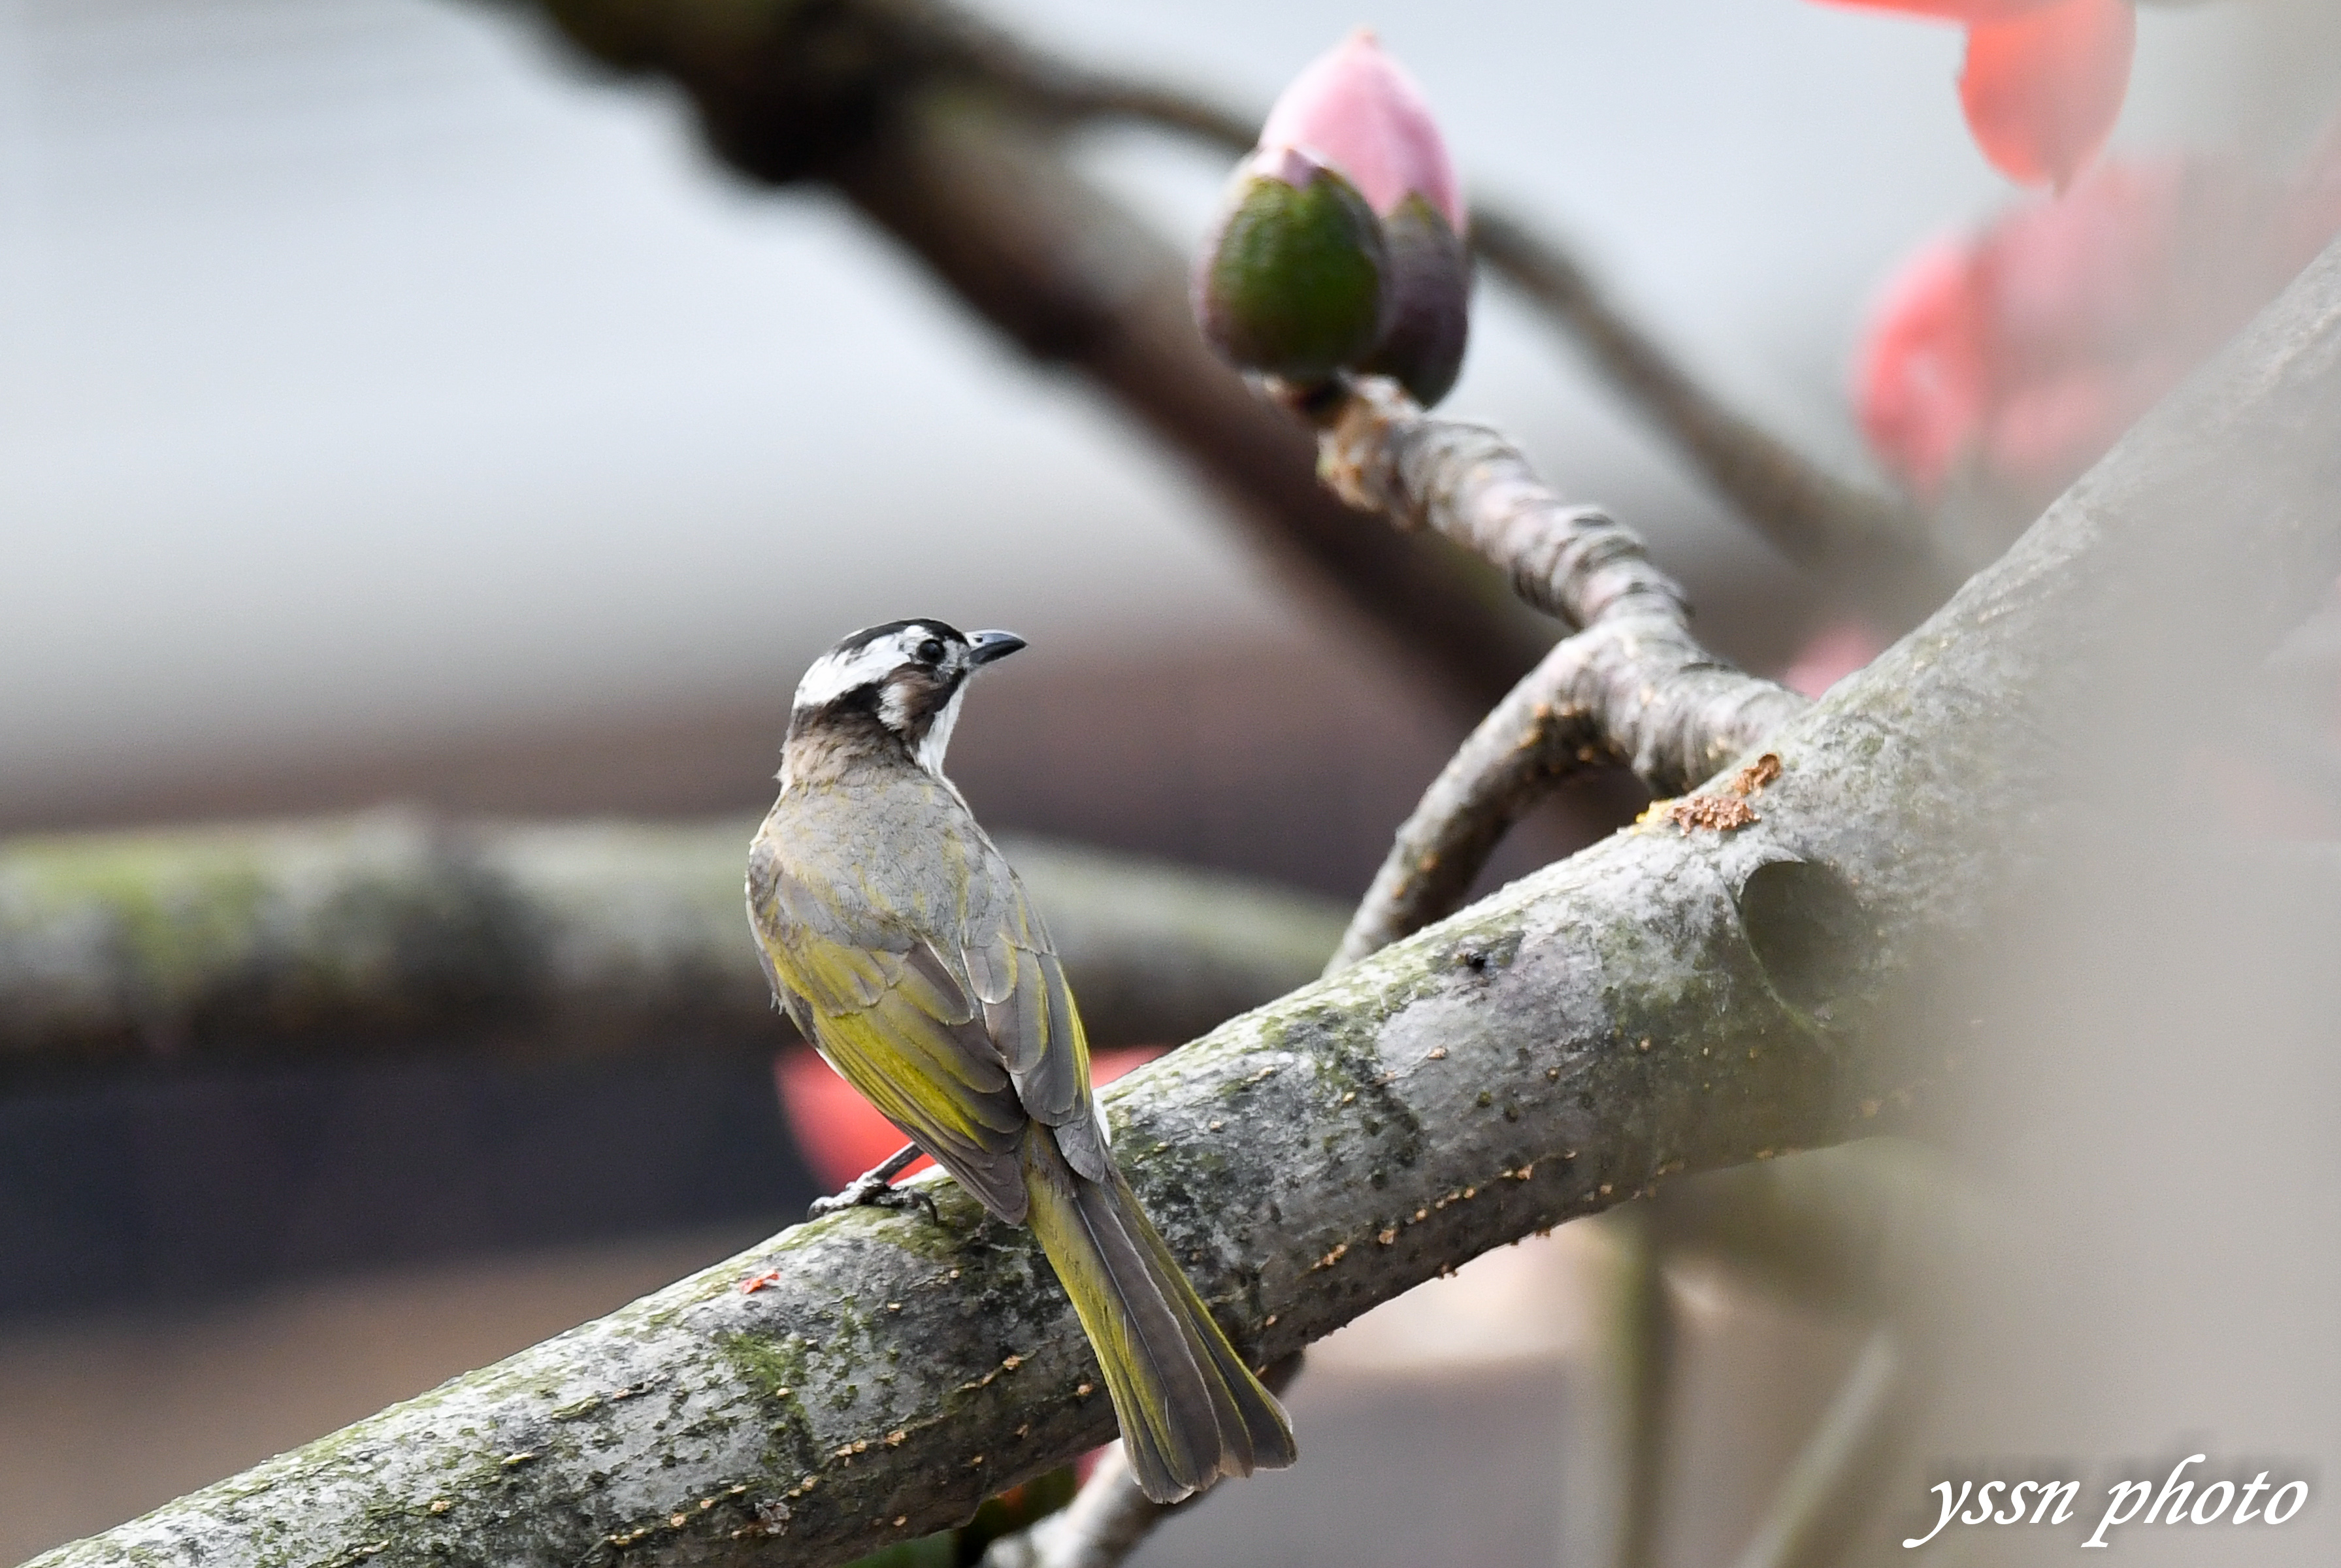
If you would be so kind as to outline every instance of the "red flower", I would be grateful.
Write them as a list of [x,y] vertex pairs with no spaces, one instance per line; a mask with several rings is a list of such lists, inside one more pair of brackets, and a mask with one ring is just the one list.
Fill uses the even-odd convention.
[[2105,145],[2124,101],[2135,42],[2136,17],[2130,0],[1829,0],[1834,4],[1896,11],[1967,25],[1967,53],[1960,81],[1961,99],[1973,136],[1993,165],[2021,184],[2066,186]]
[[[775,1081],[784,1115],[805,1162],[824,1187],[833,1191],[878,1164],[909,1141],[812,1050],[799,1049],[782,1053],[774,1064]],[[1161,1054],[1160,1047],[1110,1049],[1092,1054],[1092,1083],[1102,1085]],[[922,1157],[909,1171],[926,1170],[932,1163]]]
[[1859,422],[1873,451],[1918,494],[1931,501],[1968,450],[1984,421],[1987,389],[1970,246],[1957,240],[1937,240],[1909,259],[1886,287],[1875,306],[1856,362],[1854,396]]
[[2046,500],[2093,462],[2140,415],[2281,289],[2341,227],[2341,143],[2300,180],[2277,185],[2229,164],[2198,157],[2107,163],[2089,172],[2061,197],[2016,206],[1968,242],[1936,242],[1911,257],[1884,291],[1858,354],[1854,388],[1860,422],[1875,452],[1914,492],[1931,499],[1959,473],[2026,503]]

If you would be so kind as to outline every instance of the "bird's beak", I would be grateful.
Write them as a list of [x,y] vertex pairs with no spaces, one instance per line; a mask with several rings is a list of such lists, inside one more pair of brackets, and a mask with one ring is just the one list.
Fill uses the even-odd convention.
[[1026,646],[1025,640],[1011,633],[1000,630],[976,632],[971,639],[968,664],[971,666],[981,666],[1004,657]]

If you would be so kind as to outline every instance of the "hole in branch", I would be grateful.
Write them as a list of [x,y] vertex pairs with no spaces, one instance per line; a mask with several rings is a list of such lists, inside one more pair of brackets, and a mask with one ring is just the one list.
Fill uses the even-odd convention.
[[1816,1014],[1850,987],[1864,964],[1874,935],[1861,906],[1844,879],[1825,867],[1803,861],[1782,859],[1758,865],[1738,890],[1738,906],[1744,931],[1775,992],[1792,1006]]

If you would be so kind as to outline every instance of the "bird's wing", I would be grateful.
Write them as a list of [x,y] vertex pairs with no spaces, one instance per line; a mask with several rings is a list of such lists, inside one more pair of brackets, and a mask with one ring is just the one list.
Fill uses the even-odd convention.
[[956,954],[945,954],[877,890],[860,883],[845,889],[813,867],[792,864],[767,839],[760,838],[752,857],[749,890],[752,915],[766,965],[786,1006],[832,1064],[868,1100],[1002,1219],[1021,1221],[1027,1202],[1015,1145],[1029,1116]]
[[1051,938],[1014,873],[987,839],[981,847],[988,862],[973,883],[992,892],[981,907],[971,900],[960,956],[1024,1110],[1055,1130],[1058,1144],[1075,1171],[1095,1182],[1108,1179],[1105,1135],[1093,1102],[1085,1032]]

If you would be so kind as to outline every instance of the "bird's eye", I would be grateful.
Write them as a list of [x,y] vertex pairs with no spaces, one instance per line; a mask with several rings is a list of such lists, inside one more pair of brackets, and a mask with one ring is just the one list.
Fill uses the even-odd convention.
[[917,648],[917,656],[925,663],[933,664],[941,661],[944,653],[944,646],[941,640],[930,637],[921,642]]

